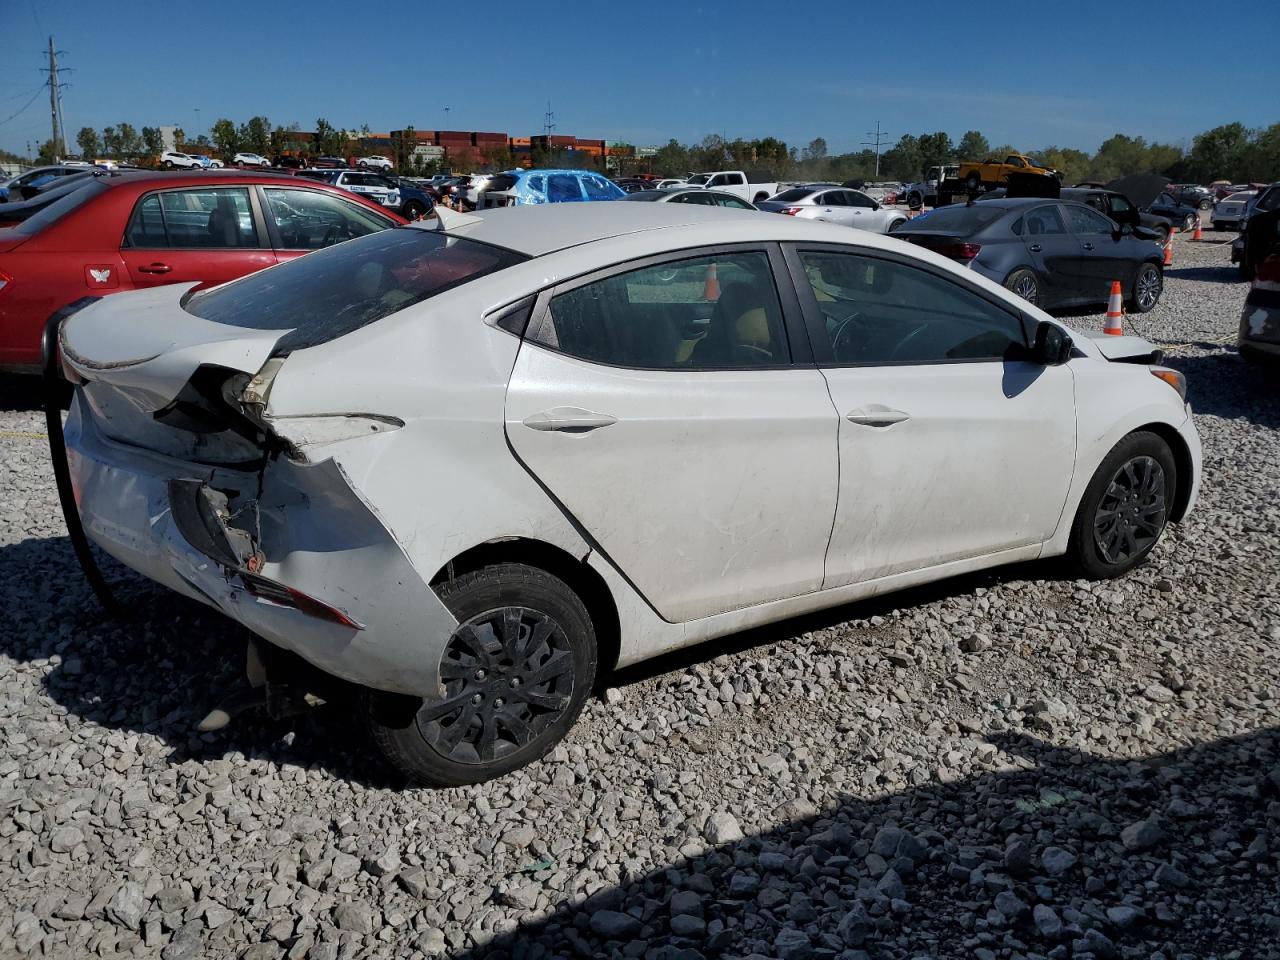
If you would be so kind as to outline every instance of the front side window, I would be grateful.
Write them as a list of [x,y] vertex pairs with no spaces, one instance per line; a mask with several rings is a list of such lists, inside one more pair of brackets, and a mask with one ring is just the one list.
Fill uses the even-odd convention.
[[214,322],[247,329],[292,331],[277,342],[276,351],[286,352],[330,341],[452,288],[528,259],[524,254],[428,230],[407,228],[385,231],[281,264],[273,268],[189,297],[182,304],[189,313]]
[[1064,209],[1072,231],[1078,234],[1111,234],[1114,229],[1113,223],[1106,217],[1086,207],[1075,205],[1066,205]]
[[1020,319],[954,282],[911,265],[854,254],[806,251],[799,255],[822,315],[833,364],[915,364],[983,360],[996,361],[1021,357],[1025,342]]
[[126,233],[127,246],[144,249],[171,248],[181,249],[256,248],[259,244],[251,210],[247,188],[204,188],[161,192],[148,195],[136,206]]
[[830,191],[817,198],[817,204],[825,207],[836,206],[846,206],[846,201],[841,191]]
[[691,191],[677,195],[668,202],[701,205],[713,205],[715,201],[714,195],[709,191]]
[[859,207],[872,209],[876,206],[874,200],[867,195],[857,191],[844,191],[844,195],[847,197],[849,206]]
[[366,235],[392,226],[393,222],[369,210],[328,193],[290,188],[265,188],[268,207],[279,231],[284,249],[321,249],[346,240]]
[[782,311],[767,253],[758,251],[717,254],[658,264],[592,281],[554,296],[544,316],[534,322],[528,334],[530,340],[580,359],[622,367],[665,370],[729,369],[790,364]]
[[599,177],[586,176],[581,179],[588,200],[611,200],[616,198],[620,190]]

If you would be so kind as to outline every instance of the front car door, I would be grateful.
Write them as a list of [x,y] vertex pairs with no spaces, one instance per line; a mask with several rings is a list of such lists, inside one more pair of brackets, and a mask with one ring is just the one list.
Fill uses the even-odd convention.
[[1113,281],[1119,281],[1126,297],[1133,284],[1137,264],[1131,259],[1128,238],[1122,235],[1113,221],[1089,207],[1074,203],[1064,203],[1062,207],[1068,225],[1079,241],[1082,253],[1081,270],[1086,285],[1085,289],[1092,298],[1100,301],[1107,298]]
[[807,345],[792,287],[775,283],[775,271],[786,269],[776,246],[727,246],[650,258],[562,284],[539,296],[508,384],[506,431],[514,454],[665,620],[683,622],[820,589],[835,505],[837,482],[837,419],[822,376],[807,360]]
[[317,249],[393,226],[396,222],[360,204],[344,199],[339,194],[299,186],[279,187],[260,187],[267,229],[272,241],[275,261],[284,261]]
[[1074,381],[1069,365],[1047,367],[1028,360],[1027,326],[1020,312],[951,274],[888,253],[856,252],[833,246],[801,246],[787,252],[807,316],[816,357],[840,417],[840,493],[827,561],[826,588],[1012,551],[1031,550],[1053,536],[1060,521],[1074,467],[1075,443]]
[[125,233],[120,253],[134,287],[147,287],[190,280],[214,284],[237,278],[277,262],[267,241],[248,186],[176,188],[144,194],[135,205]]
[[846,203],[852,214],[852,225],[857,228],[869,230],[875,232],[883,232],[883,218],[876,217],[877,204],[871,197],[859,191],[845,189],[842,193]]

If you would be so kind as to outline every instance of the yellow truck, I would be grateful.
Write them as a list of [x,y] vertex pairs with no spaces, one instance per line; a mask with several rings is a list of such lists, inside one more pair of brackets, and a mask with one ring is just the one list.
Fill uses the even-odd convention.
[[1006,185],[1011,174],[1022,174],[1052,176],[1060,176],[1056,171],[1048,167],[1035,158],[1026,155],[1010,154],[1002,160],[991,158],[978,162],[972,161],[961,161],[956,176],[969,191],[976,191],[983,188],[997,187]]

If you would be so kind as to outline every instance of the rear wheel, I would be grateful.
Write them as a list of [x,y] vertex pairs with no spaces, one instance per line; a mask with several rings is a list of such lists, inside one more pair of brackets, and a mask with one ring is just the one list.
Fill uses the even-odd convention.
[[470,573],[437,587],[438,596],[460,623],[445,647],[440,666],[443,697],[431,701],[378,692],[368,694],[366,715],[373,740],[393,766],[415,783],[442,788],[491,780],[540,758],[571,729],[594,683],[597,655],[594,629],[582,601],[564,582],[540,569],[518,564],[498,564]]
[[1182,229],[1184,232],[1192,230],[1194,227],[1196,217],[1192,214],[1188,214],[1183,218],[1182,225]]
[[981,186],[981,178],[977,171],[971,171],[966,177],[965,181],[968,192],[977,192]]
[[1131,310],[1141,313],[1146,313],[1153,309],[1158,302],[1162,291],[1162,276],[1160,270],[1152,263],[1144,263],[1139,270],[1134,282],[1129,304]]
[[1199,210],[1209,210],[1213,205],[1212,200],[1205,198],[1200,201],[1199,206]]
[[1038,278],[1032,270],[1023,268],[1015,271],[1006,279],[1004,286],[1026,301],[1036,306],[1040,306],[1040,290]]
[[425,205],[415,200],[410,200],[403,206],[403,215],[406,219],[413,220],[418,219],[424,215],[426,211]]
[[1086,490],[1074,520],[1066,558],[1073,573],[1089,579],[1106,579],[1120,576],[1137,566],[1153,549],[1166,525],[1177,482],[1175,461],[1167,443],[1154,433],[1139,431],[1126,437],[1104,458]]

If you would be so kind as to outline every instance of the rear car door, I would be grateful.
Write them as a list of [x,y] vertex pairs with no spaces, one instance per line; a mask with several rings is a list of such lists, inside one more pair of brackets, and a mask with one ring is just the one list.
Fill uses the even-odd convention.
[[853,209],[848,206],[842,190],[829,190],[815,197],[814,203],[817,209],[815,219],[848,226],[853,226]]
[[396,222],[358,203],[343,199],[339,194],[298,186],[281,187],[265,186],[259,188],[267,230],[274,248],[274,260],[282,261],[353,238],[394,226]]
[[177,188],[146,193],[136,202],[119,252],[135,288],[192,281],[214,284],[237,278],[277,262],[265,235],[250,187],[244,186]]
[[1047,367],[1028,360],[1026,324],[1020,312],[944,271],[887,253],[818,245],[787,251],[808,321],[816,359],[840,416],[840,493],[827,561],[826,589],[1040,544],[1057,530],[1073,472],[1075,444],[1074,382],[1069,366]]
[[1108,296],[1113,281],[1119,281],[1126,294],[1131,288],[1137,265],[1131,256],[1131,245],[1110,219],[1084,205],[1068,203],[1061,205],[1068,225],[1080,243],[1082,258],[1081,263],[1082,289],[1091,297],[1101,301]]
[[837,419],[822,376],[807,360],[807,348],[792,287],[775,283],[775,270],[786,270],[775,245],[734,245],[648,258],[557,286],[538,297],[507,391],[506,429],[512,451],[665,620],[683,622],[819,589],[837,489]]
[[1067,228],[1058,204],[1046,204],[1029,209],[1020,219],[1020,233],[1030,261],[1045,283],[1049,297],[1041,302],[1077,299],[1082,295],[1078,291],[1083,283],[1080,242]]

